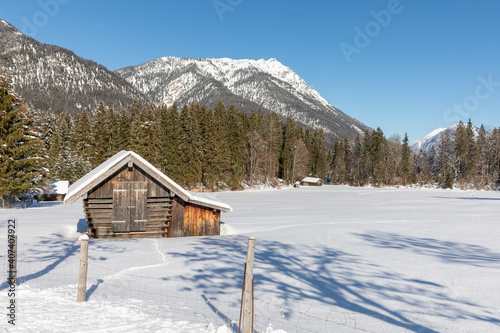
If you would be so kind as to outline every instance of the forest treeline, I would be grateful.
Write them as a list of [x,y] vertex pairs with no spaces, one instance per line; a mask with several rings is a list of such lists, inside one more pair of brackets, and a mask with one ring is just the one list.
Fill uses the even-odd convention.
[[357,137],[353,144],[346,139],[335,141],[329,159],[329,168],[333,183],[357,185],[389,186],[400,185],[406,186],[414,184],[445,188],[451,188],[455,185],[463,188],[489,189],[496,188],[499,184],[500,158],[500,129],[496,128],[489,133],[482,124],[476,136],[471,120],[466,124],[459,122],[455,132],[445,131],[439,143],[427,153],[421,149],[417,154],[411,151],[407,134],[403,139],[396,135],[387,139],[380,128],[371,132],[365,132],[364,137]]
[[276,113],[263,114],[260,110],[245,113],[231,105],[227,109],[221,101],[212,110],[196,103],[179,107],[175,104],[169,107],[151,105],[142,109],[137,102],[127,109],[119,112],[101,102],[96,110],[90,114],[86,109],[73,116],[68,113],[56,114],[48,112],[39,118],[40,131],[47,155],[47,169],[49,179],[75,181],[116,153],[122,150],[130,150],[139,154],[175,181],[188,188],[203,187],[213,189],[240,189],[244,183],[250,185],[276,182],[278,177],[290,182],[311,174],[325,174],[327,150],[323,129],[316,129],[311,133],[308,129],[304,130],[290,118],[283,122]]
[[303,129],[290,118],[282,122],[276,113],[263,114],[260,110],[246,113],[232,106],[226,108],[221,101],[213,110],[197,104],[185,105],[178,109],[177,105],[141,108],[136,103],[126,110],[119,113],[101,103],[92,116],[85,110],[73,117],[66,113],[57,116],[48,112],[40,122],[48,157],[48,167],[50,178],[74,181],[120,150],[131,150],[139,154],[177,182],[189,188],[200,186],[213,189],[231,188],[236,189],[245,184],[251,185],[267,183],[274,184],[279,177],[290,184],[307,176],[317,177],[335,184],[386,186],[418,184],[434,184],[449,189],[457,182],[463,187],[471,185],[476,188],[485,188],[493,186],[498,182],[500,166],[500,132],[495,128],[490,134],[482,125],[476,138],[471,120],[467,124],[459,123],[455,133],[446,132],[439,144],[427,154],[421,150],[418,154],[411,153],[407,135],[402,139],[396,135],[387,139],[381,129],[366,132],[352,141],[346,139],[337,139],[328,147],[323,129]]
[[85,110],[73,115],[66,112],[57,115],[49,111],[33,115],[19,96],[13,93],[7,80],[0,77],[0,99],[2,116],[0,126],[0,196],[15,196],[34,190],[44,180],[68,180],[72,183],[121,150],[130,150],[139,154],[176,182],[188,188],[203,187],[213,189],[240,189],[246,185],[268,184],[277,185],[279,179],[291,184],[307,176],[319,177],[332,184],[386,186],[424,184],[448,188],[458,183],[461,187],[492,188],[498,186],[500,165],[500,131],[498,127],[488,132],[483,125],[475,136],[471,120],[467,124],[459,123],[455,133],[446,132],[437,146],[427,154],[422,151],[416,154],[411,152],[407,135],[386,137],[380,128],[365,132],[353,140],[338,138],[328,146],[323,129],[304,129],[291,118],[282,121],[276,113],[264,114],[259,110],[248,113],[219,102],[213,109],[194,103],[180,107],[175,104],[169,107],[164,105],[141,107],[137,102],[119,112],[101,102],[95,110]]

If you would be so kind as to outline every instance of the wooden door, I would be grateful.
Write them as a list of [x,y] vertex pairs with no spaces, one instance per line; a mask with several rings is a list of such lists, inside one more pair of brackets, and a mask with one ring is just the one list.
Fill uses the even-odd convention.
[[125,181],[121,182],[115,182],[113,189],[113,215],[112,230],[117,233],[140,232],[146,231],[146,220],[147,198],[147,182],[142,182]]

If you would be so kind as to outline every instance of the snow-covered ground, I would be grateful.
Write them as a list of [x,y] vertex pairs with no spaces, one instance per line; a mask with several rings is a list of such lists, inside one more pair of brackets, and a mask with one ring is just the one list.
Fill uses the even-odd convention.
[[1,328],[26,332],[75,332],[92,331],[115,332],[237,332],[243,270],[248,236],[256,236],[255,271],[255,331],[263,332],[500,332],[500,289],[497,284],[500,273],[500,192],[403,189],[383,189],[325,186],[312,188],[213,193],[217,198],[231,205],[235,212],[223,214],[225,236],[168,239],[90,240],[87,302],[75,303],[79,256],[78,232],[85,229],[82,204],[45,203],[28,209],[0,210],[0,260],[2,281],[6,281],[7,218],[14,217],[19,221],[16,229],[19,239],[19,285],[16,291],[16,329],[7,323],[8,289],[6,282],[0,285]]

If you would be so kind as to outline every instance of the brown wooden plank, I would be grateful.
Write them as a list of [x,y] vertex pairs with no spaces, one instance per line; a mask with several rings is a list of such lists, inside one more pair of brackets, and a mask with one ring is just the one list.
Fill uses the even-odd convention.
[[88,204],[111,204],[113,203],[113,199],[111,198],[91,198],[89,199],[88,200]]
[[133,191],[132,195],[134,203],[135,210],[131,211],[133,217],[131,223],[131,232],[137,232],[146,231],[147,211],[146,202],[147,204],[147,200],[148,182],[134,182],[132,187]]
[[219,210],[218,209],[215,213],[216,218],[215,219],[215,227],[214,234],[216,235],[220,235],[220,229],[221,211]]
[[198,236],[203,236],[204,234],[204,229],[203,231],[204,225],[204,220],[202,220],[202,210],[197,207],[193,207],[196,213],[195,216],[196,223],[195,228],[195,235]]
[[100,203],[98,204],[92,203],[85,205],[85,208],[92,209],[92,208],[103,209],[111,209],[113,208],[113,204],[111,203],[104,203],[106,204]]
[[191,206],[187,204],[185,208],[184,220],[183,225],[184,223],[184,237],[188,236],[192,236],[191,232],[192,228],[191,227],[192,223],[191,214]]
[[184,237],[184,225],[185,207],[185,203],[181,199],[176,197],[174,200],[174,204],[172,212],[172,221],[171,226],[168,232],[169,237]]
[[157,196],[159,197],[148,197],[148,203],[159,202],[172,202],[172,199],[169,197],[163,197]]
[[130,232],[130,225],[129,212],[128,210],[131,198],[130,197],[130,188],[131,184],[128,182],[118,182],[114,184],[113,195],[113,215],[112,213],[113,229],[112,227],[113,232],[119,233]]
[[104,213],[104,212],[99,213],[95,212],[94,213],[90,212],[92,213],[86,214],[87,219],[88,218],[90,218],[94,220],[97,219],[105,219],[111,221],[113,220],[112,212],[107,213],[109,212]]
[[132,232],[126,233],[106,232],[96,233],[96,238],[111,239],[117,239],[140,238],[160,238],[165,236],[165,232],[163,231],[149,231],[147,232]]
[[204,219],[205,227],[204,234],[207,235],[211,235],[211,218],[210,220],[211,211],[206,209],[204,211]]

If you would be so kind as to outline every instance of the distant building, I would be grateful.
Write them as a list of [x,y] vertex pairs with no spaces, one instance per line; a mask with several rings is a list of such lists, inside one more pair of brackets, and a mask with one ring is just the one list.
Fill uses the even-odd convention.
[[195,194],[184,189],[136,153],[129,151],[121,151],[84,176],[70,187],[64,201],[70,204],[82,197],[88,228],[88,236],[96,238],[116,238],[173,237],[219,235],[221,211],[226,212],[233,210],[230,206],[201,194]]
[[38,201],[63,201],[69,187],[69,181],[50,181],[41,194],[37,195]]
[[304,186],[322,186],[324,182],[323,181],[323,180],[319,178],[307,177],[301,181],[301,185]]

